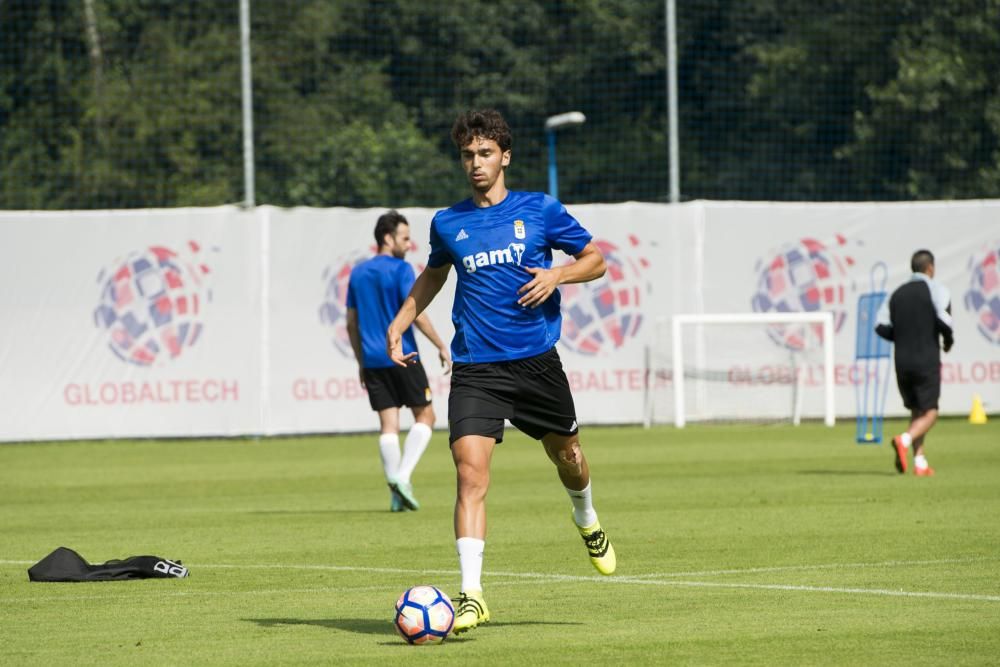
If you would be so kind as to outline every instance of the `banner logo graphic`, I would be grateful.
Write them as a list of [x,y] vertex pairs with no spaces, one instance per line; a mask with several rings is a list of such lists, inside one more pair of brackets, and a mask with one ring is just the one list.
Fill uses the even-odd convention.
[[[847,316],[846,299],[849,277],[849,267],[854,266],[854,258],[842,254],[842,249],[829,247],[816,239],[803,238],[797,241],[784,244],[770,257],[758,259],[754,268],[757,275],[755,292],[752,297],[752,307],[755,312],[806,312],[833,311],[835,332],[840,330]],[[808,328],[801,325],[771,325],[767,330],[770,338],[777,344],[792,350],[803,350],[806,346]],[[810,325],[818,341],[822,339],[822,325]],[[835,238],[837,246],[842,248],[848,241],[838,234]]]
[[203,329],[202,310],[213,297],[207,281],[211,270],[205,262],[198,243],[190,240],[180,252],[164,246],[151,246],[143,250],[130,252],[125,258],[100,271],[97,281],[101,288],[99,303],[94,312],[95,325],[106,332],[110,350],[123,361],[144,367],[165,365],[180,356],[185,348],[193,346],[199,339]]
[[968,264],[970,273],[970,287],[963,297],[966,308],[974,317],[978,331],[991,343],[1000,345],[1000,242],[977,256],[970,257]]
[[610,354],[638,334],[643,322],[643,301],[650,292],[650,285],[645,275],[650,261],[638,254],[640,241],[635,235],[629,235],[627,248],[621,248],[606,240],[593,239],[605,256],[607,271],[603,278],[589,283],[569,284],[560,286],[563,320],[560,341],[573,352],[589,356]]

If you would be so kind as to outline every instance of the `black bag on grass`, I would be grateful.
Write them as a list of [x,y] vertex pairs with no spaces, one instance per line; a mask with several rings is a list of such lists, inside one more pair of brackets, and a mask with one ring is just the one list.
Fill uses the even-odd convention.
[[189,570],[179,562],[154,556],[136,556],[121,560],[113,560],[100,564],[90,564],[76,552],[66,547],[60,547],[28,569],[29,580],[36,582],[71,582],[94,581],[112,581],[151,578],[183,578],[189,576]]

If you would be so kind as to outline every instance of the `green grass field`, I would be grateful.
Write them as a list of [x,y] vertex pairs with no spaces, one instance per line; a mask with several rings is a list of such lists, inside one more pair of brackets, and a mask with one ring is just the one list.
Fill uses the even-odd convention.
[[[374,436],[187,441],[126,441],[0,445],[0,665],[241,665],[377,664],[804,665],[980,665],[1000,662],[1000,419],[980,427],[955,419],[940,422],[929,439],[929,457],[938,474],[930,479],[896,475],[888,446],[855,446],[853,422],[837,426],[696,426],[685,429],[589,428],[582,436],[592,466],[596,506],[618,553],[619,573],[607,579],[595,574],[571,521],[568,500],[540,446],[511,430],[494,457],[484,583],[494,622],[436,647],[408,647],[390,625],[394,600],[408,586],[429,582],[454,595],[459,582],[451,522],[455,478],[444,434],[438,431],[413,479],[423,508],[417,513],[390,514]],[[181,560],[192,569],[189,579],[91,583],[29,583],[26,568],[60,545],[73,548],[93,563],[147,553]]]

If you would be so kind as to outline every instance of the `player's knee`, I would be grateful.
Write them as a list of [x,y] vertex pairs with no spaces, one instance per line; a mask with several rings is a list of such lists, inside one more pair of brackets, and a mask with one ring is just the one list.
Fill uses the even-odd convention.
[[474,500],[480,500],[485,498],[489,484],[489,476],[469,471],[464,474],[462,470],[459,470],[457,489],[457,493],[460,499],[467,501]]
[[582,452],[579,444],[574,442],[570,445],[559,450],[556,457],[556,465],[572,470],[579,470],[582,465]]
[[432,406],[431,405],[427,405],[416,418],[417,421],[433,428],[433,426],[436,420],[436,415]]

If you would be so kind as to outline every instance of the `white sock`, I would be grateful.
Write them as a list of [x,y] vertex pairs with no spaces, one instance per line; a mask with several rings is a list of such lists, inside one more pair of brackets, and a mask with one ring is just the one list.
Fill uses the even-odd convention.
[[922,469],[928,467],[928,463],[926,457],[923,455],[918,455],[914,457],[914,463],[916,468]]
[[407,435],[403,446],[402,457],[398,467],[397,478],[401,481],[408,483],[416,466],[427,447],[432,435],[432,429],[424,423],[418,422],[413,424]]
[[912,443],[912,438],[909,432],[905,432],[900,435],[900,440],[905,448],[909,448]]
[[461,592],[482,591],[481,578],[485,541],[476,538],[466,537],[456,539],[456,544],[462,579]]
[[597,522],[597,514],[593,507],[591,490],[593,486],[588,481],[588,485],[582,490],[566,489],[573,506],[574,521],[580,527],[586,528]]
[[379,447],[380,455],[385,476],[387,480],[395,476],[400,465],[400,461],[401,457],[399,445],[399,438],[398,434],[392,433],[382,433],[379,438]]

